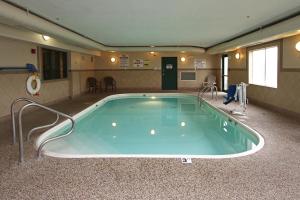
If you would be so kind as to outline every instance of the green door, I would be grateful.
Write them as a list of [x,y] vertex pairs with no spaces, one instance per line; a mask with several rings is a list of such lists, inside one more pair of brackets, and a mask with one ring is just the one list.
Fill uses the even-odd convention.
[[162,57],[162,89],[165,90],[177,90],[177,57]]

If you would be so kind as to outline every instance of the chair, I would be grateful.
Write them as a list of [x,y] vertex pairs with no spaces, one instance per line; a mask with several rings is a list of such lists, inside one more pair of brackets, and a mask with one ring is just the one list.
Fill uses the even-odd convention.
[[237,100],[236,95],[237,89],[236,85],[231,85],[228,87],[227,94],[228,95],[224,96],[224,101],[222,102],[226,105],[235,100]]
[[87,80],[87,84],[88,92],[96,93],[97,89],[98,89],[97,82],[96,78],[92,77],[88,77]]
[[103,79],[105,91],[107,91],[108,88],[111,88],[112,91],[116,91],[117,87],[116,89],[116,82],[112,77],[108,76],[109,77],[104,77]]
[[203,94],[207,91],[210,90],[212,94],[212,98],[213,100],[214,91],[216,95],[216,99],[217,97],[217,89],[218,91],[216,84],[216,76],[212,75],[208,75],[206,79],[207,79],[206,81],[202,83],[202,88],[201,92],[199,87],[199,93]]

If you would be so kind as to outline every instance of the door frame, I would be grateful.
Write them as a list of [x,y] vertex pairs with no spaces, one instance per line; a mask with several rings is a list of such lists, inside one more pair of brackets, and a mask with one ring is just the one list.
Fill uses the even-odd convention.
[[[224,92],[228,91],[224,89],[224,83],[225,81],[224,76],[228,77],[227,78],[228,81],[229,65],[229,58],[228,54],[223,54],[221,60],[222,58],[221,63],[221,69],[222,67],[221,72],[222,90]],[[224,62],[226,56],[228,59],[227,75],[224,75]]]

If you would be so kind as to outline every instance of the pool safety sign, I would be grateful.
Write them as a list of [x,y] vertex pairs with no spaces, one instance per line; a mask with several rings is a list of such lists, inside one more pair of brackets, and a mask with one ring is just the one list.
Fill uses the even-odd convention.
[[134,60],[133,61],[133,66],[139,68],[144,67],[144,60],[142,59],[136,59]]
[[124,68],[129,67],[129,56],[127,55],[122,55],[119,57],[120,61],[120,67],[126,67]]
[[194,66],[195,70],[199,69],[206,68],[206,60],[204,59],[200,59],[196,58],[195,60],[194,58]]

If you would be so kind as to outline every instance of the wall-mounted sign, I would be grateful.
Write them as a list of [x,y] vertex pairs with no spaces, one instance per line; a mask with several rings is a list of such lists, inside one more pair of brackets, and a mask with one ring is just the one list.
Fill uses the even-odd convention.
[[168,69],[172,70],[173,69],[173,65],[171,64],[167,64],[166,67],[166,69]]
[[150,66],[150,62],[152,61],[149,60],[144,60],[144,67],[149,67]]
[[119,57],[120,61],[120,67],[129,67],[129,56],[127,55],[122,55]]
[[195,58],[194,61],[194,68],[197,69],[206,68],[206,60],[204,59]]
[[136,59],[134,60],[133,61],[133,66],[139,68],[144,67],[144,60],[142,59]]

